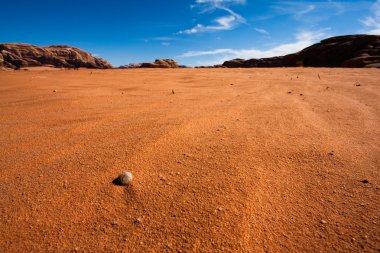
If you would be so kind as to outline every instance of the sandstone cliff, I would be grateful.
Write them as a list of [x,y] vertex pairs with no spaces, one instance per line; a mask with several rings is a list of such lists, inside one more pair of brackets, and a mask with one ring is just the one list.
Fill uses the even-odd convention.
[[41,47],[25,44],[8,43],[6,44],[0,44],[0,66],[17,69],[22,67],[43,66],[50,66],[66,68],[78,68],[82,67],[87,68],[97,68],[101,69],[112,68],[112,65],[100,58],[92,56],[91,54],[80,49],[63,45]]
[[380,36],[374,35],[348,35],[329,38],[321,41],[321,42],[304,49],[300,52],[283,56],[268,58],[244,60],[242,59],[236,59],[224,62],[223,66],[231,68],[270,67],[294,67],[298,66],[313,67],[353,67],[357,68],[366,67],[375,67],[380,68]]
[[169,59],[156,59],[154,63],[142,63],[140,67],[143,68],[179,68],[179,66],[175,60]]

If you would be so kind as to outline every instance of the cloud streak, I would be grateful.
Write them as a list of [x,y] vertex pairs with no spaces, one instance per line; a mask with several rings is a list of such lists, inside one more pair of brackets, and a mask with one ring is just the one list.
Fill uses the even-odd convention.
[[244,4],[246,0],[196,0],[196,4],[191,6],[193,8],[200,8],[202,13],[210,12],[216,10],[221,10],[228,13],[228,16],[222,16],[217,18],[213,20],[214,24],[212,25],[208,25],[198,24],[192,28],[184,30],[177,32],[177,34],[192,34],[216,31],[231,30],[240,24],[246,24],[246,19],[228,7],[228,5],[233,4]]
[[269,32],[264,29],[260,28],[254,28],[255,31],[262,34],[269,35]]

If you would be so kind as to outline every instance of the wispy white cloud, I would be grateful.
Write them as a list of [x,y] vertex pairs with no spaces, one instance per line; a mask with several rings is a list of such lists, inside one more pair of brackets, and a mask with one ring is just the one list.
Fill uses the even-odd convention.
[[368,9],[369,1],[367,0],[343,1],[330,0],[324,1],[294,1],[291,0],[287,1],[279,1],[270,6],[274,12],[270,15],[264,18],[271,18],[275,17],[279,15],[288,15],[297,20],[306,23],[304,22],[315,24],[333,17],[338,16],[351,11],[355,10],[355,11]]
[[242,23],[246,23],[246,19],[234,11],[230,8],[228,6],[232,4],[244,4],[246,0],[196,0],[194,5],[191,5],[192,8],[200,8],[202,13],[204,13],[216,10],[221,10],[226,12],[230,15],[226,16],[222,16],[217,18],[213,20],[214,24],[212,25],[208,25],[198,24],[192,28],[180,31],[176,34],[192,34],[212,31],[231,30],[237,26]]
[[365,32],[369,34],[380,35],[380,0],[378,0],[372,5],[371,9],[372,15],[367,17],[363,20],[361,22],[365,25],[366,29],[366,31]]
[[178,40],[178,38],[172,37],[156,37],[152,38],[152,40],[161,41],[169,41]]
[[254,28],[255,31],[262,34],[268,35],[270,33],[264,29],[260,28]]
[[170,46],[172,44],[168,42],[162,42],[161,45],[164,46]]
[[278,13],[276,14],[285,15],[290,15],[294,17],[295,19],[299,19],[303,18],[306,14],[308,14],[317,9],[317,6],[313,4],[309,4],[296,2],[283,2],[273,6],[271,7]]
[[211,50],[205,51],[190,51],[186,52],[178,57],[190,57],[213,56],[217,56],[219,57],[211,61],[202,62],[208,64],[213,62],[214,64],[219,63],[219,64],[228,59],[237,58],[242,58],[246,59],[253,58],[263,58],[267,57],[280,56],[288,54],[297,52],[319,41],[326,36],[326,31],[330,29],[328,28],[317,31],[302,31],[295,35],[295,42],[281,44],[274,47],[266,50],[252,49],[232,49],[228,48]]
[[236,18],[233,16],[226,16],[224,17],[220,17],[214,20],[216,24],[216,25],[205,26],[201,24],[199,24],[192,28],[187,30],[180,31],[179,34],[191,34],[210,31],[227,30],[231,30],[234,26],[235,21],[236,23]]
[[300,16],[302,16],[306,14],[311,12],[316,9],[316,6],[314,5],[308,5],[305,9],[301,10],[298,14]]

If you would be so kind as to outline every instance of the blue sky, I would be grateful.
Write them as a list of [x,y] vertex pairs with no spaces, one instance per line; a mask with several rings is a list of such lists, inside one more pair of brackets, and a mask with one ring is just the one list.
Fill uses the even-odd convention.
[[312,1],[231,0],[130,0],[101,0],[66,0],[46,1],[19,0],[17,1],[3,1],[1,5],[3,23],[0,42],[21,42],[37,45],[66,44],[81,48],[107,60],[115,66],[135,62],[153,61],[157,58],[170,58],[189,66],[218,64],[228,59],[239,58],[257,58],[288,54],[298,51],[327,37],[338,35],[363,33],[380,35],[380,0]]

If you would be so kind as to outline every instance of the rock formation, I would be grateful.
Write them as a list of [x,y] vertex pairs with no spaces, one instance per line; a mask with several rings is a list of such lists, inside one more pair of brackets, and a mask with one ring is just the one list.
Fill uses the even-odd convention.
[[223,66],[230,68],[270,67],[294,67],[298,66],[313,67],[353,67],[357,68],[366,67],[375,67],[380,68],[380,36],[374,35],[348,35],[329,38],[321,41],[321,42],[308,47],[297,53],[277,57],[245,60],[241,59],[236,59],[224,62]]
[[91,54],[80,49],[63,45],[41,47],[25,44],[7,43],[9,44],[0,44],[0,67],[4,67],[17,69],[22,67],[43,66],[50,66],[66,68],[78,68],[82,67],[87,68],[97,68],[101,69],[112,68],[112,65],[100,58],[92,56]]
[[156,59],[154,63],[143,63],[141,64],[141,68],[179,68],[179,66],[175,60],[169,59]]
[[142,64],[140,63],[130,63],[128,64],[119,66],[118,68],[121,69],[127,69],[136,68],[140,68]]

